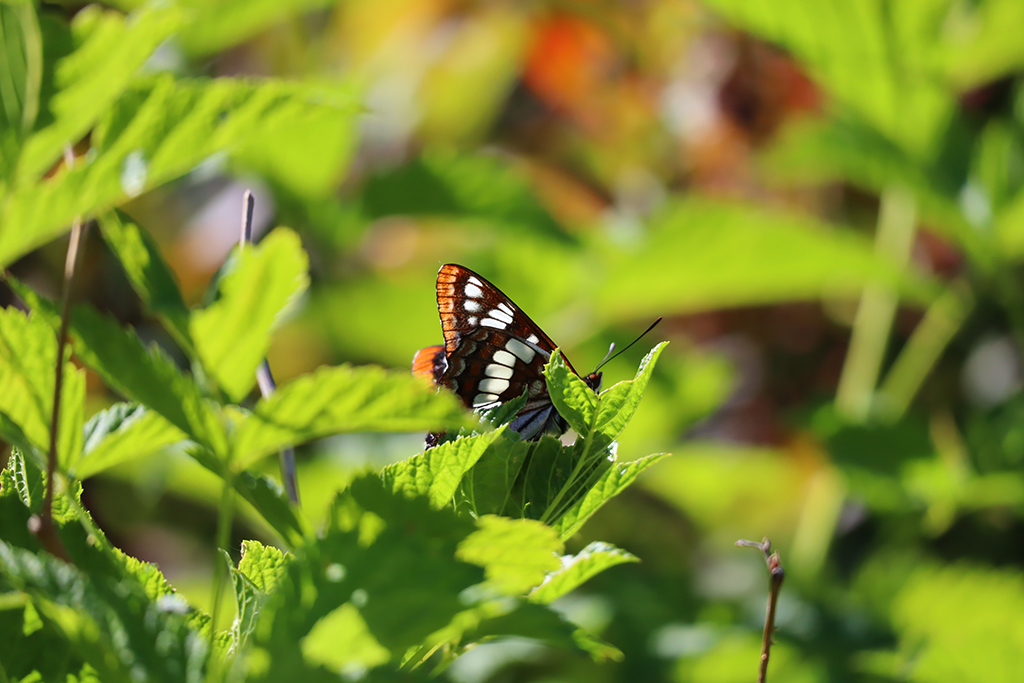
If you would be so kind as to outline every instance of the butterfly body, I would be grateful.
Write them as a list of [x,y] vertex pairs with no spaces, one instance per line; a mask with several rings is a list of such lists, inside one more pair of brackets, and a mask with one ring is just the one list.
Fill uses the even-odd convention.
[[[527,440],[537,439],[546,432],[562,433],[568,428],[551,401],[542,370],[556,346],[547,335],[500,290],[481,276],[467,268],[454,264],[445,264],[438,272],[436,288],[438,308],[445,344],[421,349],[413,359],[413,372],[453,391],[468,408],[489,409],[526,394],[526,403],[509,424]],[[582,379],[596,392],[600,387],[601,373],[594,372]]]

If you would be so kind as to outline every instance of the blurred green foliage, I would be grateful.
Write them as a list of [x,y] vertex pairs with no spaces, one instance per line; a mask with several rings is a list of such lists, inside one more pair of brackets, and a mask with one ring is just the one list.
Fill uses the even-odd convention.
[[[771,537],[787,569],[769,678],[800,681],[1020,680],[1024,483],[1024,301],[1020,265],[1024,249],[1024,45],[1017,34],[1024,8],[1017,0],[732,1],[662,0],[580,5],[410,0],[51,3],[1,0],[0,21],[0,262],[9,272],[0,324],[0,434],[13,450],[0,481],[0,680],[398,679],[751,681],[756,673],[767,581],[760,558],[731,546],[735,539]],[[476,430],[456,404],[404,376],[414,350],[440,341],[432,277],[442,262],[463,262],[500,286],[584,369],[662,315],[658,366],[594,399],[557,360],[548,370],[556,401],[582,439],[570,448],[549,439],[527,446],[499,429],[469,436],[416,457],[425,429]],[[83,251],[64,372],[55,521],[71,565],[45,552],[26,524],[41,508],[56,357],[57,300],[68,227],[77,216],[96,223]],[[302,509],[283,499],[269,454],[297,443]],[[232,253],[244,188],[256,192],[258,246]],[[253,370],[266,354],[282,386],[272,399],[255,398]],[[603,370],[614,383],[644,356],[638,346]]]

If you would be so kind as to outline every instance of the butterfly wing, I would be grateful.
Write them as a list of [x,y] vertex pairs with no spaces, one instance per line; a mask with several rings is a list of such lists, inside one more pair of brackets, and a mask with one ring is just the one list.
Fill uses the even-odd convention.
[[543,369],[556,345],[528,316],[494,285],[468,268],[454,264],[446,264],[439,271],[436,284],[438,308],[445,340],[444,353],[447,365],[437,381],[455,392],[470,408],[489,408],[527,394],[527,403],[509,426],[527,439],[536,438],[554,424],[564,431],[564,424],[551,403],[543,375]]

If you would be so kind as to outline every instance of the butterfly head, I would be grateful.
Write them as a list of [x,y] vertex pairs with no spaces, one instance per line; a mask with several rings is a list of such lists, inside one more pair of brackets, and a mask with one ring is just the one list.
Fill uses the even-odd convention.
[[592,372],[584,378],[584,382],[596,393],[600,392],[602,380],[602,372]]

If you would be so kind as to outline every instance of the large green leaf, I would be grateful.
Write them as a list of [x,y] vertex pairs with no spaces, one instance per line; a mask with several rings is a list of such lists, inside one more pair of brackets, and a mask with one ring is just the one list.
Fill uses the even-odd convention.
[[126,215],[117,210],[102,215],[98,221],[105,241],[116,255],[132,286],[139,296],[146,309],[160,317],[175,340],[190,356],[195,354],[189,330],[189,313],[173,274],[161,256],[157,245],[150,235]]
[[407,373],[390,372],[378,367],[355,367],[345,365],[323,368],[283,385],[269,398],[262,398],[238,426],[234,445],[236,463],[243,467],[265,455],[279,451],[283,447],[338,433],[365,431],[428,431],[460,426],[466,422],[465,411],[457,399],[447,392],[438,393]]
[[181,25],[181,11],[170,2],[146,5],[126,18],[119,13],[105,10],[93,5],[76,14],[71,27],[75,50],[56,63],[52,77],[56,91],[46,104],[45,116],[39,117],[46,123],[25,142],[17,171],[18,187],[27,188],[58,160],[66,145],[75,143],[87,133],[100,117],[108,111],[155,49]]
[[[53,328],[37,313],[26,314],[14,308],[0,309],[0,419],[0,432],[3,438],[40,458],[44,458],[49,449],[49,432],[53,407],[57,351],[57,339]],[[58,463],[65,469],[79,459],[82,449],[82,434],[85,387],[84,372],[69,362],[64,363],[60,421],[57,448]]]
[[[103,212],[146,190],[177,178],[217,151],[261,161],[260,169],[271,173],[277,166],[270,150],[265,155],[251,146],[265,143],[267,135],[287,125],[303,127],[311,116],[320,121],[326,117],[345,132],[328,140],[337,146],[351,144],[350,132],[358,109],[348,85],[312,85],[269,80],[260,82],[227,79],[180,81],[166,75],[138,81],[115,103],[93,133],[94,159],[36,184],[26,184],[10,191],[0,206],[0,224],[19,226],[19,230],[0,231],[0,264],[6,263],[63,232],[75,217]],[[289,157],[332,158],[319,139],[303,139],[301,146],[288,148]],[[340,149],[331,163],[344,165],[345,156]]]
[[812,219],[743,205],[693,199],[671,203],[652,222],[650,233],[631,246],[607,255],[613,277],[609,277],[600,293],[601,307],[612,317],[665,315],[730,307],[843,296],[858,297],[866,282],[876,282],[902,293],[913,302],[930,301],[936,286],[919,274],[901,271],[896,265],[876,255],[868,239],[843,229],[818,223]]
[[220,298],[208,307],[192,314],[190,329],[199,356],[207,373],[216,379],[219,385],[233,401],[240,402],[255,385],[255,372],[265,356],[270,343],[270,334],[286,306],[308,287],[308,260],[298,236],[290,230],[278,229],[271,233],[255,248],[245,247],[237,255],[230,272],[221,279],[219,285]]

